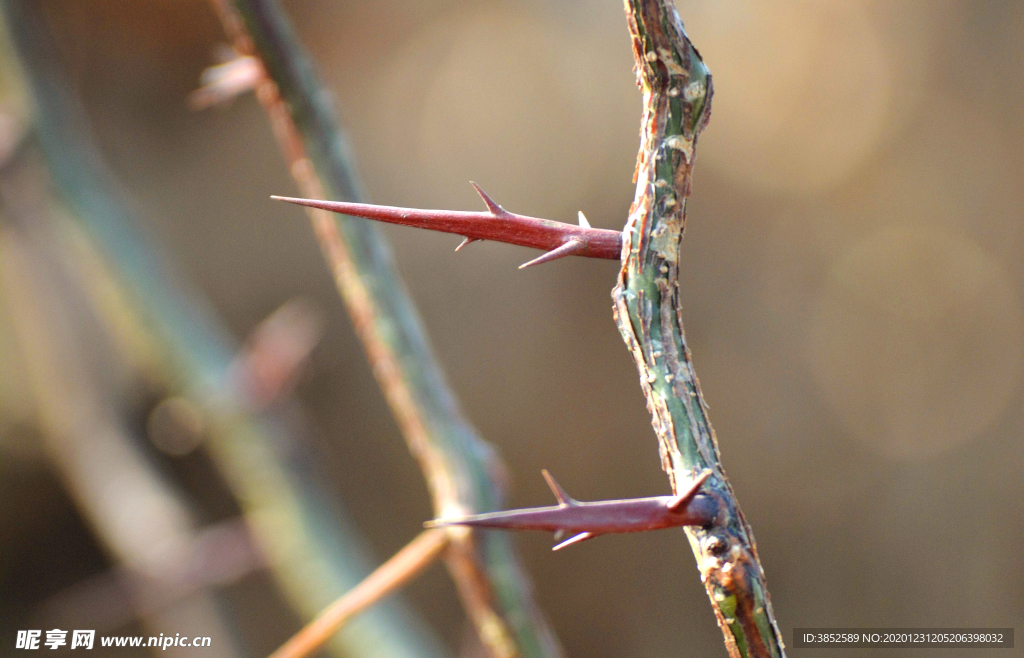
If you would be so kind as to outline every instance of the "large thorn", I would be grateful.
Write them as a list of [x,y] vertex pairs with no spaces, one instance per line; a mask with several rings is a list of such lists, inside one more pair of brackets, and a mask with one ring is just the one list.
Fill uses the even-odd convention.
[[553,221],[511,213],[503,209],[481,190],[474,185],[488,209],[484,211],[425,210],[356,203],[282,197],[275,196],[271,198],[314,208],[391,223],[456,234],[470,241],[489,240],[540,249],[550,252],[530,264],[535,264],[569,254],[617,260],[621,257],[622,233],[615,231]]
[[560,246],[538,257],[519,266],[519,269],[522,269],[554,260],[567,256],[581,254],[585,249],[585,245],[580,241],[575,239],[571,239]]

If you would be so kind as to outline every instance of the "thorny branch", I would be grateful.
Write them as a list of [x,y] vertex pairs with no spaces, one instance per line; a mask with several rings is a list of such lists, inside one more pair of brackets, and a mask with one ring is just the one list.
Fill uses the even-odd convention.
[[727,648],[733,658],[782,658],[785,649],[775,619],[752,531],[745,520],[722,467],[717,442],[686,345],[679,292],[679,272],[686,203],[690,190],[695,144],[709,118],[712,93],[711,75],[686,35],[676,9],[669,0],[626,0],[625,7],[635,55],[637,79],[644,97],[640,148],[635,176],[636,194],[624,233],[623,266],[613,293],[615,320],[637,364],[641,383],[659,440],[663,466],[676,490],[706,467],[714,472],[703,489],[718,501],[719,515],[712,527],[685,527]]
[[524,530],[541,530],[554,532],[557,543],[552,550],[557,550],[605,534],[648,531],[692,525],[709,527],[715,523],[718,510],[714,500],[697,493],[712,473],[706,469],[678,495],[590,502],[582,502],[571,498],[545,469],[542,473],[558,502],[556,506],[522,509],[488,513],[453,519],[435,519],[424,524],[429,528],[457,525],[476,527]]
[[[482,441],[463,416],[430,349],[411,301],[397,276],[387,245],[369,223],[346,217],[335,219],[323,210],[311,210],[310,220],[380,385],[411,450],[425,474],[437,515],[456,515],[496,509],[500,503],[499,464],[490,446]],[[362,195],[350,163],[344,138],[317,77],[275,0],[211,0],[238,54],[258,58],[265,74],[255,89],[302,194],[315,198],[336,197],[355,199]],[[447,563],[467,612],[488,652],[497,657],[555,658],[562,654],[557,641],[532,599],[527,576],[521,570],[508,538],[497,535],[477,537],[463,529],[451,529]]]
[[[733,658],[784,658],[784,647],[774,615],[752,531],[744,518],[720,462],[718,447],[685,339],[679,294],[679,262],[696,142],[710,116],[712,90],[711,75],[687,36],[675,7],[667,0],[624,0],[633,45],[638,84],[643,94],[642,140],[635,173],[636,195],[622,239],[622,268],[613,294],[615,319],[640,371],[640,378],[659,441],[663,465],[677,494],[701,471],[711,469],[705,491],[714,501],[718,510],[713,523],[685,527],[728,651]],[[505,212],[483,195],[491,213],[460,213],[288,200],[375,219],[465,235],[471,239],[488,239],[553,249],[538,261],[575,253],[594,256],[597,250],[582,254],[578,247],[565,248],[572,239],[604,240],[587,226],[579,238],[568,237],[570,226],[540,219],[554,232],[563,231],[560,244],[528,242],[506,229],[487,225]],[[464,518],[468,522],[499,520],[507,525],[511,516],[538,513],[532,510]]]

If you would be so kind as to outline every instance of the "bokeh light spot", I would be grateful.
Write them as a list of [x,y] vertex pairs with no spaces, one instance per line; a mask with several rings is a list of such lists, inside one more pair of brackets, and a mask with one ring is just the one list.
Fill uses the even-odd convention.
[[853,434],[887,456],[904,459],[925,458],[977,437],[1006,406],[1020,377],[1024,331],[1020,301],[999,262],[989,257],[969,239],[924,227],[887,227],[860,241],[834,262],[822,289],[810,324],[809,356],[815,379],[826,401]]
[[744,0],[722,3],[697,3],[687,23],[713,73],[715,88],[711,126],[700,154],[703,163],[737,182],[770,192],[811,193],[831,188],[849,176],[881,143],[892,102],[894,76],[889,54],[877,29],[859,3],[813,3],[796,0],[762,2]]

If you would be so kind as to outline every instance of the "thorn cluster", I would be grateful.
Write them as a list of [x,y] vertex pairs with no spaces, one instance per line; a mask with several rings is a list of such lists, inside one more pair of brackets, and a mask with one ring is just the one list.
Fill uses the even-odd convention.
[[571,255],[607,259],[620,259],[622,236],[618,231],[592,228],[583,213],[579,212],[579,226],[511,213],[496,203],[477,184],[471,183],[487,206],[487,211],[477,212],[438,210],[424,210],[348,202],[326,201],[275,196],[271,198],[314,208],[391,223],[462,235],[464,239],[456,248],[456,252],[474,241],[489,240],[546,250],[544,254],[522,265],[520,269]]
[[438,519],[425,523],[426,527],[461,525],[490,528],[552,531],[559,542],[552,549],[557,550],[602,534],[636,532],[691,525],[708,526],[714,523],[717,513],[717,504],[707,495],[698,496],[699,490],[713,472],[706,469],[696,476],[687,488],[677,495],[589,502],[581,502],[571,498],[546,470],[541,472],[559,504],[554,506],[494,512],[452,519]]

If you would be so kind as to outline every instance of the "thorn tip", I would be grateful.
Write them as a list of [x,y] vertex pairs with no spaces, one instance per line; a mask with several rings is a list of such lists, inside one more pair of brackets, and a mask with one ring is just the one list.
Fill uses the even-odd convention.
[[471,181],[470,183],[482,199],[487,207],[489,212],[493,215],[497,216],[505,214],[506,212],[502,207],[491,199],[476,183]]
[[542,474],[550,489],[556,498],[560,506],[564,507],[574,505],[577,501],[570,496],[563,489],[546,469],[542,469]]
[[576,543],[581,542],[596,536],[594,532],[582,532],[571,537],[555,545],[551,550],[556,551]]
[[579,240],[573,238],[568,240],[560,246],[545,253],[538,257],[519,266],[519,269],[522,269],[554,260],[567,256],[581,253],[585,248],[584,243]]
[[479,241],[479,238],[473,238],[465,237],[463,240],[455,249],[456,252],[460,251],[464,247],[473,242]]

